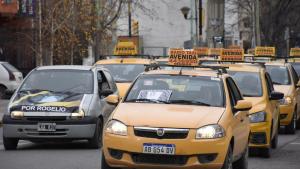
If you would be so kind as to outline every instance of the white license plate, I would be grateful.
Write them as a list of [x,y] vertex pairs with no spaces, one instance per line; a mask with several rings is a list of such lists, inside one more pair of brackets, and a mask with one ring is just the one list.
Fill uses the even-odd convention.
[[42,131],[43,133],[43,131],[52,132],[56,131],[56,123],[38,123],[37,129],[38,131]]
[[146,143],[144,144],[143,145],[143,153],[150,154],[157,154],[170,155],[174,155],[175,153],[175,145],[173,144],[156,144]]

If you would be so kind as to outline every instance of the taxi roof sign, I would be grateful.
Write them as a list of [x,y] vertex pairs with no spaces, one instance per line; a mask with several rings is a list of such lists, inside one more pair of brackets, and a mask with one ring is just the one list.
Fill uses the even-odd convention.
[[255,55],[255,49],[251,48],[252,49],[248,49],[247,53],[251,55]]
[[275,47],[256,47],[255,50],[255,56],[260,57],[270,56],[275,57],[275,53],[276,53]]
[[170,50],[169,53],[169,58],[168,63],[169,65],[178,66],[194,66],[194,67],[199,65],[199,61],[198,56],[196,52],[197,51],[192,50],[188,50],[184,49],[185,50]]
[[209,48],[205,47],[196,47],[193,49],[198,55],[199,56],[208,56],[209,54]]
[[132,42],[128,41],[129,42],[118,42],[114,50],[114,55],[127,55],[125,56],[129,55],[128,56],[132,55],[136,55],[138,54],[138,50],[136,45]]
[[209,55],[214,56],[221,56],[222,54],[223,48],[210,48],[209,51]]
[[220,58],[221,61],[244,61],[244,49],[223,49],[222,52],[222,54]]
[[300,48],[291,48],[290,52],[290,56],[295,57],[300,57]]

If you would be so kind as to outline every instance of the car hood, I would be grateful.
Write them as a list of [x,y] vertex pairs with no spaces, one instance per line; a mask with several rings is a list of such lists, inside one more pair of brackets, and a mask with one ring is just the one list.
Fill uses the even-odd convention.
[[250,109],[249,114],[251,114],[256,113],[260,111],[264,111],[266,108],[266,104],[263,98],[264,97],[245,97],[244,99],[251,102],[252,104],[252,108]]
[[127,92],[127,91],[129,88],[131,84],[132,83],[117,83],[117,87],[119,92],[120,97],[122,97],[123,98]]
[[214,107],[203,106],[185,105],[181,105],[159,104],[137,103],[120,103],[114,114],[112,118],[120,121],[124,123],[129,126],[157,127],[176,128],[198,128],[205,125],[218,123],[219,120],[226,108]]
[[58,93],[46,91],[40,91],[42,92],[32,93],[17,93],[15,97],[11,103],[9,107],[11,111],[37,112],[55,112],[70,113],[78,111],[79,108],[84,99],[84,94],[70,93]]
[[292,87],[289,85],[274,85],[275,91],[281,92],[285,95],[283,96],[290,96],[292,92]]

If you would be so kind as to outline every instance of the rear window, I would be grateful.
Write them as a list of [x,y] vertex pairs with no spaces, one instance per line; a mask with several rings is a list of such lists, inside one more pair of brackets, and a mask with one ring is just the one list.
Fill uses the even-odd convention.
[[5,68],[6,69],[11,72],[19,72],[19,70],[15,68],[15,67],[8,63],[2,63],[2,64]]

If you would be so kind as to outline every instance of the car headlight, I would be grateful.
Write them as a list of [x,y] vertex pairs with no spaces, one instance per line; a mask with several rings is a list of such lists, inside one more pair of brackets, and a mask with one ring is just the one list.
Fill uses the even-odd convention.
[[84,117],[85,115],[85,114],[84,110],[80,109],[79,111],[71,114],[71,118],[74,119],[79,119]]
[[117,135],[126,136],[127,134],[127,126],[121,122],[120,122],[116,120],[112,120],[110,121],[109,121],[106,127],[106,132]]
[[257,113],[256,113],[249,115],[250,121],[252,123],[256,123],[265,122],[266,120],[266,116],[267,118],[266,112],[259,112]]
[[23,117],[24,117],[24,112],[20,111],[12,111],[11,114],[11,118],[15,119],[19,119]]
[[282,105],[288,105],[292,103],[292,101],[291,97],[286,97],[282,99],[281,98],[280,103]]
[[202,127],[198,129],[197,130],[196,135],[196,139],[210,139],[221,138],[225,136],[225,131],[222,126],[215,124],[217,125],[210,125]]

